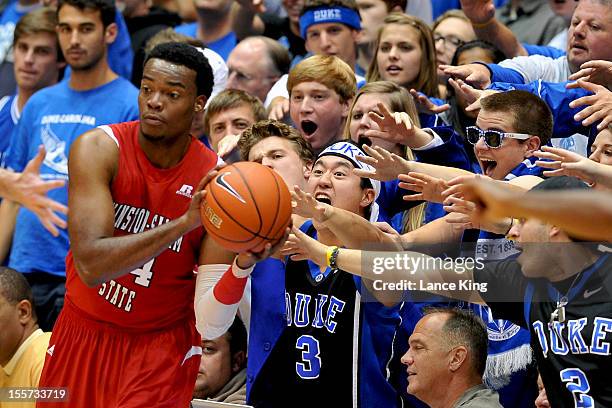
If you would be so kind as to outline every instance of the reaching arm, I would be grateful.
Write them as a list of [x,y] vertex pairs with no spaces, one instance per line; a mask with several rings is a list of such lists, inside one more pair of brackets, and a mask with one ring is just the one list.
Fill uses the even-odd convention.
[[495,18],[495,6],[491,0],[461,0],[461,8],[470,20],[473,28],[478,38],[494,44],[509,58],[528,55],[527,51],[520,43],[512,31],[506,26]]
[[441,166],[413,161],[409,161],[378,146],[371,148],[367,145],[363,145],[364,151],[371,156],[357,156],[357,159],[374,167],[374,172],[358,169],[354,169],[354,173],[360,177],[371,178],[383,181],[387,181],[397,179],[400,174],[407,174],[411,172],[415,172],[427,174],[433,177],[447,181],[460,176],[474,174],[468,171],[452,167]]
[[[420,253],[407,251],[403,252],[371,252],[345,248],[338,250],[337,265],[339,269],[373,281],[375,289],[380,287],[376,282],[398,283],[404,280],[415,282],[415,289],[424,288],[429,284],[440,283],[453,283],[458,284],[460,280],[466,280],[473,281],[473,268],[463,268],[455,270],[455,262],[439,262],[434,258]],[[303,233],[294,227],[292,233],[281,253],[285,255],[290,255],[293,260],[309,259],[320,265],[327,265],[328,247]],[[484,303],[477,291],[448,291],[431,289],[431,293],[447,296],[476,303]],[[406,264],[418,267],[414,268],[405,268]]]
[[84,283],[92,287],[130,272],[167,249],[170,244],[200,224],[199,208],[204,185],[216,172],[212,172],[204,178],[198,187],[187,212],[182,216],[161,226],[141,233],[114,238],[114,209],[110,186],[118,165],[118,147],[101,129],[95,129],[84,134],[76,140],[70,152],[69,165],[70,180],[69,185],[69,231],[76,269]]
[[519,218],[527,218],[534,217],[555,225],[567,232],[585,239],[611,241],[612,237],[612,208],[609,204],[612,197],[611,193],[592,191],[532,192],[525,194],[518,193],[498,183],[480,179],[472,181],[463,185],[460,190],[465,198],[477,204],[480,217],[491,219],[507,216]]

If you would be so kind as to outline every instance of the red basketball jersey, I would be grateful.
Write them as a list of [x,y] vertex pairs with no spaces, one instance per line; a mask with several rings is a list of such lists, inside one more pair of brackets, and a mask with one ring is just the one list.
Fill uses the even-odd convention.
[[[194,267],[197,263],[204,229],[199,227],[169,245],[165,251],[139,268],[119,278],[108,281],[95,288],[89,288],[80,279],[74,266],[72,251],[68,253],[66,261],[67,272],[66,298],[88,317],[133,330],[156,330],[193,317],[193,301],[195,286]],[[139,121],[134,121],[100,127],[119,145],[119,160],[118,171],[111,187],[115,211],[114,236],[140,233],[164,224],[183,215],[190,205],[192,194],[200,181],[219,161],[217,155],[194,138],[180,163],[169,169],[160,169],[153,166],[139,146],[138,137]]]

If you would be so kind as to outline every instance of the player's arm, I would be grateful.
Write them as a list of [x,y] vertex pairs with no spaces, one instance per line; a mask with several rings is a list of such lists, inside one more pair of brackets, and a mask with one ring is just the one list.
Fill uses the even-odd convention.
[[[454,283],[458,285],[461,280],[474,281],[473,268],[464,264],[459,267],[453,262],[436,262],[434,258],[424,254],[409,251],[399,252],[373,252],[342,248],[338,250],[336,262],[339,269],[359,276],[365,279],[393,283],[405,280],[415,282],[417,288],[425,287],[429,284],[440,283]],[[320,265],[326,265],[330,248],[308,236],[296,228],[292,228],[292,234],[287,241],[281,253],[295,260],[309,259]],[[475,290],[455,291],[450,292],[433,290],[429,292],[436,294],[476,303],[484,303],[479,293]],[[423,265],[427,267],[413,269],[404,267],[406,265]],[[395,263],[396,254],[402,257],[402,263]],[[385,270],[380,270],[383,266]]]
[[197,329],[204,339],[214,339],[224,334],[230,327],[238,311],[240,311],[242,319],[248,330],[250,314],[250,293],[245,292],[249,277],[257,262],[266,259],[283,245],[290,231],[287,231],[285,236],[275,245],[268,243],[261,253],[243,252],[234,257],[232,253],[222,248],[210,238],[204,239],[196,283],[195,305],[196,323]]
[[110,187],[113,178],[117,171],[119,153],[118,146],[101,129],[94,129],[79,137],[72,146],[69,159],[69,232],[76,269],[84,283],[92,287],[121,276],[139,267],[165,250],[174,241],[200,225],[199,209],[203,187],[215,172],[209,173],[197,188],[187,212],[180,217],[163,225],[141,233],[114,238],[114,207]]
[[472,181],[461,186],[460,191],[466,199],[476,203],[480,217],[487,219],[494,219],[505,216],[510,216],[518,218],[537,218],[555,225],[569,233],[587,239],[611,241],[612,237],[612,208],[609,204],[612,198],[612,194],[598,191],[554,192],[537,191],[524,194],[511,190],[497,183],[482,179]]

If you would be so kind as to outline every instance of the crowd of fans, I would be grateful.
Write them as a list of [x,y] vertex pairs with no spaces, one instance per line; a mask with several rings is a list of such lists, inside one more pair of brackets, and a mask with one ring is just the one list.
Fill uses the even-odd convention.
[[[612,386],[608,378],[612,348],[612,261],[607,243],[612,237],[612,0],[116,0],[0,0],[0,266],[0,406],[14,407],[184,407],[205,401],[263,407],[330,405],[341,407],[612,407]],[[252,160],[269,167],[281,175],[292,195],[293,221],[284,238],[259,252],[230,253],[201,227],[200,210],[208,183],[221,165]],[[67,389],[67,400],[26,397],[15,391],[25,387]]]

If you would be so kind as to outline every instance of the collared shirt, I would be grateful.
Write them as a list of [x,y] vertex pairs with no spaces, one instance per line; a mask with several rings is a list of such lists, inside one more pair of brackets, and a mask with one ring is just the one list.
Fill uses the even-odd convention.
[[454,406],[454,408],[502,408],[499,402],[499,396],[497,392],[487,388],[484,384],[480,384],[465,391],[464,393]]
[[[51,334],[50,332],[45,333],[41,329],[37,329],[21,344],[11,359],[5,366],[1,366],[0,375],[0,388],[9,387],[37,387],[44,363],[45,357]],[[11,403],[10,408],[31,408],[35,407],[36,402],[25,402],[21,403]]]

